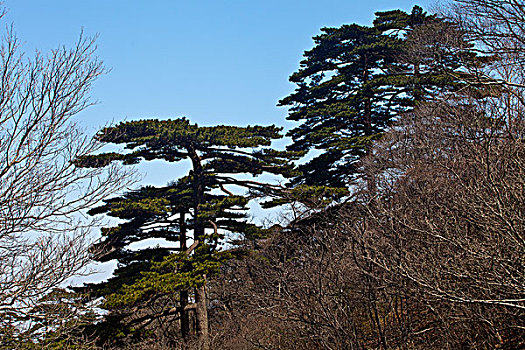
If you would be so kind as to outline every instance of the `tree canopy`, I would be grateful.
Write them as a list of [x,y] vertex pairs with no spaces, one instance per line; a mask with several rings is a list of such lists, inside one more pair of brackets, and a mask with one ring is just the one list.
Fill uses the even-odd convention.
[[[276,195],[286,189],[280,185],[256,181],[252,177],[267,173],[289,177],[295,174],[294,166],[290,161],[301,156],[301,152],[277,151],[270,148],[271,141],[281,137],[281,128],[273,126],[250,126],[244,127],[224,126],[202,127],[182,118],[174,120],[144,120],[122,123],[114,127],[104,129],[96,136],[100,141],[125,145],[126,152],[112,152],[85,157],[78,161],[83,166],[104,166],[117,159],[129,165],[145,160],[161,159],[172,163],[187,159],[193,164],[189,174],[162,187],[147,186],[118,197],[107,200],[105,204],[92,210],[91,214],[105,213],[126,221],[114,227],[103,229],[102,233],[105,239],[93,248],[99,261],[118,260],[118,267],[109,281],[90,287],[92,296],[106,296],[106,308],[112,310],[112,326],[129,327],[126,333],[137,334],[154,320],[162,317],[181,320],[174,342],[196,333],[203,347],[207,342],[207,324],[205,290],[206,278],[217,272],[221,261],[229,256],[219,249],[225,232],[242,237],[252,238],[264,236],[264,230],[247,220],[246,211],[249,200],[261,196]],[[165,240],[169,245],[132,249],[129,245],[153,238]],[[131,306],[141,305],[143,316],[137,317],[131,313]],[[147,310],[147,306],[153,300],[162,304],[161,310]],[[249,193],[234,194],[232,185],[242,188]],[[190,326],[191,308],[195,309],[195,327]],[[193,298],[188,294],[193,291]]]
[[[461,69],[464,62],[472,61],[475,56],[464,52],[470,46],[461,39],[460,32],[451,25],[433,15],[429,15],[416,5],[410,13],[397,10],[377,13],[372,27],[354,24],[333,28],[321,28],[322,34],[314,37],[315,47],[304,53],[305,60],[301,61],[299,70],[291,75],[290,81],[298,86],[293,93],[279,101],[279,106],[289,106],[288,120],[297,121],[302,123],[287,133],[294,140],[289,150],[297,151],[320,150],[321,154],[300,167],[301,173],[294,182],[315,185],[345,186],[359,172],[355,164],[367,151],[372,142],[381,136],[391,122],[420,102],[441,89],[453,90],[462,83],[458,76],[466,74]],[[427,39],[427,43],[410,39],[412,35],[422,36],[428,26],[433,27],[440,26],[458,40],[436,45],[440,38]],[[436,33],[436,30],[427,30],[427,34]]]

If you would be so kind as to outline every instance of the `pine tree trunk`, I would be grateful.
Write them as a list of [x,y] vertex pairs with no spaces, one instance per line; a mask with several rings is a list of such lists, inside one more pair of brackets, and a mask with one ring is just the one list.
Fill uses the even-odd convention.
[[199,350],[209,350],[210,348],[209,329],[207,307],[206,284],[206,276],[204,276],[205,284],[201,286],[196,289],[196,306],[197,328],[198,341],[199,345]]
[[183,339],[187,338],[190,333],[190,328],[189,311],[184,309],[187,307],[188,303],[188,292],[186,291],[181,291],[179,295],[180,297],[180,321],[181,335]]
[[420,84],[419,80],[420,72],[420,66],[419,62],[414,64],[413,85],[413,98],[416,103],[422,101],[422,93]]
[[[372,131],[372,105],[371,96],[369,96],[365,99],[364,114],[364,132],[366,136],[371,136],[373,132]],[[372,175],[368,175],[366,179],[368,191],[372,197],[376,190],[376,178]],[[366,84],[369,79],[369,73],[367,63],[368,60],[365,54],[365,62],[363,76],[363,83]],[[370,145],[366,146],[366,153],[370,152],[369,151]]]
[[[180,329],[181,335],[183,339],[187,338],[190,333],[190,326],[189,311],[185,309],[188,304],[188,291],[184,290],[179,293],[180,313]],[[182,252],[186,251],[187,247],[187,241],[185,219],[185,213],[181,211],[179,220],[180,234],[180,251]]]
[[[194,219],[194,240],[200,240],[199,246],[204,241],[205,228],[200,215],[200,205],[204,203],[204,171],[201,163],[201,159],[194,148],[188,148],[188,153],[192,161],[194,178],[193,181],[194,194],[195,198]],[[196,326],[199,348],[199,350],[210,350],[209,328],[207,308],[206,285],[206,275],[203,275],[204,283],[202,286],[196,288],[196,311]]]

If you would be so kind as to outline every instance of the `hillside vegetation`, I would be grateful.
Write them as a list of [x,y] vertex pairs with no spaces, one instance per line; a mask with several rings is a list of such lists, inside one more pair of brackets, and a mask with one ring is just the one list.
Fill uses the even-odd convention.
[[[20,298],[8,308],[0,302],[0,349],[488,349],[525,349],[525,3],[520,0],[457,0],[433,15],[416,6],[409,13],[401,10],[377,12],[371,25],[346,24],[337,28],[323,28],[290,80],[297,88],[278,103],[289,108],[288,119],[298,124],[286,134],[293,141],[284,151],[271,148],[272,140],[284,137],[280,126],[199,126],[185,118],[130,121],[102,129],[95,137],[96,142],[123,146],[122,152],[76,152],[73,162],[78,172],[125,171],[130,164],[158,160],[169,163],[187,160],[192,164],[189,173],[162,186],[141,186],[116,197],[103,190],[103,204],[89,206],[92,218],[104,215],[120,219],[115,226],[102,228],[102,239],[80,255],[96,262],[117,261],[117,268],[109,280],[76,288],[62,288],[65,277],[45,286],[27,305]],[[259,225],[249,218],[248,205],[252,200],[283,213],[282,220],[271,220]],[[163,246],[139,245],[151,239],[163,239]],[[0,279],[0,291],[17,291],[2,287],[13,280]],[[266,181],[270,174],[280,181]]]

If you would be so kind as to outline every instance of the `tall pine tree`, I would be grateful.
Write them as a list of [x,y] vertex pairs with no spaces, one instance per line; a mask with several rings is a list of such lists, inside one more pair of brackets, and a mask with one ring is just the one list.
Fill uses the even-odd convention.
[[[93,248],[98,261],[117,260],[118,266],[113,277],[105,282],[88,286],[92,298],[105,297],[104,307],[110,312],[105,322],[95,327],[102,338],[139,338],[151,331],[152,325],[165,326],[173,345],[178,342],[189,342],[196,338],[201,349],[209,348],[206,290],[206,279],[217,272],[222,260],[228,258],[228,253],[220,250],[224,231],[250,238],[264,235],[264,230],[248,221],[246,215],[248,200],[258,196],[277,195],[283,187],[256,181],[252,178],[265,172],[290,177],[296,173],[290,161],[301,156],[302,152],[277,151],[269,148],[272,140],[281,137],[280,128],[273,126],[255,126],[241,127],[227,126],[201,127],[183,118],[175,120],[145,120],[122,123],[114,127],[103,129],[98,136],[99,141],[125,145],[127,152],[114,152],[85,157],[78,162],[84,167],[101,167],[116,159],[130,165],[145,160],[161,159],[171,163],[190,159],[192,166],[189,174],[163,187],[144,187],[117,198],[107,200],[105,204],[92,210],[91,214],[103,213],[124,220],[120,225],[102,230],[104,240]],[[153,238],[166,240],[164,246],[144,247],[144,241]],[[232,186],[248,190],[248,194],[239,195],[234,193]]]
[[[428,15],[416,5],[410,13],[397,10],[377,13],[373,26],[345,25],[338,28],[322,28],[322,34],[314,38],[315,47],[304,54],[305,59],[300,63],[300,69],[289,78],[297,87],[293,93],[279,101],[279,106],[289,106],[288,120],[301,121],[300,125],[287,133],[294,140],[288,150],[299,151],[319,150],[321,154],[300,167],[302,174],[294,180],[297,184],[340,186],[347,186],[357,173],[356,162],[366,153],[371,141],[379,138],[393,120],[439,90],[453,90],[462,85],[460,77],[465,74],[462,63],[474,60],[474,56],[464,51],[469,45],[463,42],[453,51],[432,42],[423,43],[419,40],[416,44],[427,47],[414,55],[414,43],[407,39],[417,29],[423,27],[451,27],[444,20]],[[452,29],[457,36],[461,33]]]

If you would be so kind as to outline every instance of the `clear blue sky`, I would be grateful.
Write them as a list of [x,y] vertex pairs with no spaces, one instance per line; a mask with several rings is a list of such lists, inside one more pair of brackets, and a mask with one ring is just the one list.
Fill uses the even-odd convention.
[[[112,71],[100,79],[94,88],[91,95],[101,103],[80,116],[88,126],[99,127],[107,122],[151,117],[172,118],[184,115],[201,124],[274,124],[289,126],[284,120],[287,112],[282,108],[276,108],[276,102],[294,89],[286,79],[297,67],[304,50],[312,47],[312,37],[324,26],[338,26],[344,23],[370,24],[375,11],[397,8],[410,10],[415,1],[341,0],[308,1],[290,0],[149,0],[82,0],[5,0],[4,5],[9,11],[3,23],[14,23],[16,32],[25,44],[25,49],[30,52],[37,48],[45,51],[62,44],[71,45],[77,38],[82,27],[88,35],[98,34],[98,55]],[[429,1],[417,2],[424,7]]]

